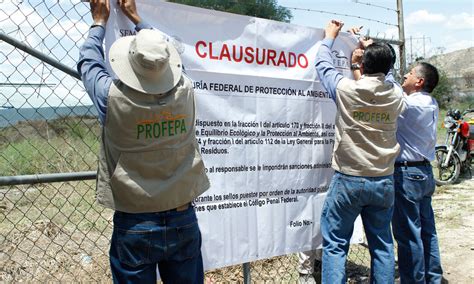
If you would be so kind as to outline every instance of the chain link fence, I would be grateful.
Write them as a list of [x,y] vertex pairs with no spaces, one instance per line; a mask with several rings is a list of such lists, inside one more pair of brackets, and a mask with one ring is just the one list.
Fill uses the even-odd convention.
[[[23,1],[19,0],[5,1],[0,0],[0,27],[3,40],[0,45],[0,179],[30,181],[0,187],[0,281],[52,281],[109,282],[111,278],[108,261],[108,250],[112,227],[112,211],[97,205],[95,201],[95,184],[93,172],[96,170],[100,128],[97,118],[97,114],[80,81],[73,76],[79,49],[86,37],[91,19],[88,5],[78,0]],[[296,282],[298,276],[296,255],[292,254],[254,262],[250,264],[250,278],[254,281]],[[353,278],[367,277],[370,260],[367,249],[363,246],[352,246],[349,257],[348,275]],[[245,266],[239,265],[208,272],[206,277],[214,282],[243,282]],[[48,181],[48,177],[56,182],[38,182],[39,175]],[[61,70],[48,63],[52,63],[69,70]],[[24,51],[20,45],[30,48],[31,52]],[[32,56],[32,52],[39,54],[42,59]],[[5,38],[14,39],[16,43],[7,42]]]

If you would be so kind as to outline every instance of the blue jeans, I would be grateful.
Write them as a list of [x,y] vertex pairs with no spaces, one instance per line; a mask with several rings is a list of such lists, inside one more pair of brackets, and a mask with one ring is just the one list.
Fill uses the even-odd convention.
[[162,279],[164,283],[203,283],[204,279],[203,265],[201,251],[201,236],[194,209],[191,205],[188,209],[181,211],[172,210],[158,213],[145,213],[133,214],[116,211],[114,215],[114,226],[109,254],[112,274],[114,283],[156,283],[157,277],[156,271],[157,265]]
[[442,271],[434,216],[431,202],[431,198],[435,189],[435,184],[431,166],[407,167],[396,167],[394,175],[395,181],[395,202],[392,226],[395,238],[398,244],[398,264],[401,283],[441,283],[442,277]]
[[327,196],[323,207],[321,219],[321,230],[323,238],[322,283],[334,284],[346,282],[345,264],[356,217],[361,214],[362,219],[371,257],[371,283],[394,283],[394,262],[393,241],[390,226],[393,209],[394,197],[393,176],[373,177],[361,177],[351,176],[336,172],[333,176]]

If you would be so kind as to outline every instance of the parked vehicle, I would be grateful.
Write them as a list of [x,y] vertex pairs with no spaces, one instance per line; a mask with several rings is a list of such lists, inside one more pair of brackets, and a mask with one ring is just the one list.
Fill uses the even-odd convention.
[[451,184],[457,181],[460,175],[460,173],[467,174],[472,177],[471,169],[472,157],[474,154],[474,118],[472,115],[468,120],[468,114],[474,114],[474,110],[471,106],[466,111],[462,112],[459,110],[450,110],[448,111],[444,120],[443,127],[446,128],[446,136],[445,145],[436,145],[435,155],[435,159],[433,163],[433,167],[434,177],[437,185]]

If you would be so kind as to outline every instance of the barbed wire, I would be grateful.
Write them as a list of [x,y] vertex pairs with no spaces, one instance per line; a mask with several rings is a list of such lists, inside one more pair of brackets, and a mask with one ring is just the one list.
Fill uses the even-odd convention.
[[398,14],[398,10],[396,9],[391,8],[387,7],[374,4],[367,2],[362,2],[357,0],[353,0],[355,3],[369,6],[385,9],[391,11],[397,12]]
[[[41,282],[110,282],[111,276],[107,254],[112,227],[113,212],[98,205],[95,201],[95,182],[77,181],[0,187],[0,245],[2,249],[0,282],[20,282],[24,281]],[[97,115],[81,83],[59,69],[55,69],[21,49],[0,40],[0,82],[0,176],[49,174],[54,173],[71,173],[96,170],[100,130]],[[87,26],[82,23],[91,17],[89,10],[80,0],[43,1],[35,0],[0,0],[0,31],[64,65],[76,63],[79,47],[88,34]],[[256,282],[296,282],[298,277],[296,254],[251,263],[252,280]],[[349,263],[358,267],[357,273],[351,272],[365,278],[369,273],[369,252],[364,246],[352,246],[348,257]],[[209,273],[216,282],[243,282],[241,269],[226,268]],[[75,97],[78,92],[78,99],[72,103],[67,99]],[[73,26],[60,24],[64,20]],[[71,31],[80,34],[75,37]]]
[[280,6],[289,9],[296,10],[312,12],[319,13],[335,15],[340,16],[355,18],[361,19],[372,22],[375,22],[386,25],[398,27],[398,25],[394,24],[364,17],[354,15],[339,13],[326,11],[322,10],[318,10],[306,8],[293,7],[285,6]]
[[[307,8],[294,7],[281,5],[278,5],[279,7],[294,10],[319,13],[326,14],[341,16],[355,18],[377,23],[390,26],[398,27],[398,25],[382,21],[355,15],[339,13],[313,9]],[[356,1],[356,3],[385,9],[393,11],[398,12],[397,10],[382,6],[376,5],[369,3]],[[245,3],[245,5],[258,8],[264,7],[266,4],[258,2],[254,2],[256,3]],[[201,0],[197,2],[199,3],[203,3],[206,1],[202,0]]]

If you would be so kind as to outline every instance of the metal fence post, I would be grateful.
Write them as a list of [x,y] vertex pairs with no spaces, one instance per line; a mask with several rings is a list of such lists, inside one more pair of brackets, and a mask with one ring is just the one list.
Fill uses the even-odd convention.
[[79,80],[81,80],[80,76],[78,72],[72,68],[63,64],[57,60],[48,56],[29,46],[24,43],[17,40],[1,31],[0,32],[0,40],[4,41],[15,47],[35,57],[40,60],[49,64],[54,67]]
[[[94,181],[88,181],[96,178],[97,154],[100,143],[100,126],[95,113],[90,111],[92,103],[85,92],[75,67],[80,44],[86,38],[89,27],[84,20],[91,17],[88,5],[78,0],[54,1],[20,0],[0,1],[0,32],[0,183],[0,245],[2,249],[0,282],[21,282],[26,280],[34,282],[110,282],[111,277],[109,265],[108,252],[112,230],[113,210],[105,209],[96,202]],[[251,283],[252,275],[255,282],[293,283],[298,280],[297,258],[293,253],[207,272],[216,283],[238,282]],[[352,272],[358,275],[369,275],[370,260],[368,250],[362,246],[352,246],[349,256]],[[390,44],[400,44],[392,40]]]
[[250,267],[250,263],[246,262],[247,263],[243,263],[243,278],[244,284],[250,284],[251,282]]

